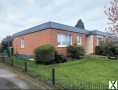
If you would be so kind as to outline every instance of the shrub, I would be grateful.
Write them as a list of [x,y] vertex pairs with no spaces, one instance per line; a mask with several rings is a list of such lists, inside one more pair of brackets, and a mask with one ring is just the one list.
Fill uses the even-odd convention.
[[[107,47],[103,46],[96,46],[95,50],[95,54],[98,55],[107,55],[105,54],[109,51],[107,51]],[[105,51],[105,49],[106,49],[106,50]]]
[[[96,46],[95,50],[95,54],[98,55],[106,55],[107,51],[107,47],[101,46]],[[105,50],[106,48],[106,52]]]
[[113,57],[117,58],[118,56],[118,47],[112,46],[111,45],[108,49],[108,51],[109,51],[107,55],[108,55],[109,59],[111,57]]
[[115,46],[114,56],[118,58],[118,45],[116,48]]
[[55,62],[58,63],[63,63],[67,61],[67,58],[62,55],[57,53],[56,51],[55,54]]
[[95,53],[97,55],[103,55],[109,57],[107,58],[116,57],[117,59],[118,55],[118,47],[111,45],[107,45],[103,46],[96,46]]
[[118,60],[118,48],[117,46],[115,53],[115,54]]
[[52,46],[48,44],[44,45],[43,45],[37,48],[36,47],[34,54],[35,52],[35,57],[36,63],[50,64],[50,63],[54,62],[55,58],[55,48]]
[[48,44],[44,45],[43,45],[35,49],[34,54],[35,52],[35,58],[37,65],[39,63],[46,64],[50,64],[59,63],[63,63],[67,61],[67,60],[64,56],[57,53],[54,47]]
[[77,48],[78,52],[78,55],[83,56],[85,55],[85,51],[83,47],[82,46],[78,46]]
[[83,48],[84,47],[78,46],[69,46],[67,49],[69,56],[73,58],[81,58],[79,57],[84,56],[85,52]]

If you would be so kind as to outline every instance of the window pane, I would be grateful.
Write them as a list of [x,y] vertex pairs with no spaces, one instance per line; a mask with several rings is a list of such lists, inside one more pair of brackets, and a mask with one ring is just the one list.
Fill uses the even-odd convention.
[[81,36],[79,34],[77,37],[77,44],[80,45],[81,43]]
[[58,41],[57,39],[58,42],[58,45],[66,45],[66,46],[71,44],[71,35],[63,34],[58,34],[57,37]]
[[23,48],[24,48],[24,43],[25,45],[24,39],[21,39],[20,42],[20,47]]

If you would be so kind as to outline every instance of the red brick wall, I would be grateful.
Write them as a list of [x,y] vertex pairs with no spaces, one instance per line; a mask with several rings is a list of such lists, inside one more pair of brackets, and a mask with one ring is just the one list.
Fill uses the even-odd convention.
[[[58,52],[62,54],[67,55],[67,48],[63,47],[56,47],[58,46],[57,39],[57,35],[58,33],[71,34],[72,38],[72,44],[75,44],[77,41],[77,33],[73,32],[69,32],[61,30],[53,29],[55,30],[47,29],[45,30],[41,30],[43,31],[36,32],[22,36],[16,37],[13,42],[13,46],[15,50],[16,53],[18,54],[33,55],[34,49],[40,46],[41,45],[46,44],[50,44],[54,46]],[[25,44],[25,48],[20,48],[20,39],[23,38],[24,38]],[[82,45],[85,46],[86,44],[86,35],[82,34]]]
[[[16,37],[13,42],[13,46],[15,50],[16,53],[19,54],[32,55],[34,51],[34,49],[40,46],[40,45],[47,44],[51,44],[51,30],[49,29],[45,30],[42,30],[42,31],[29,34],[22,36]],[[20,45],[20,39],[23,38],[25,42],[25,48],[21,48]]]

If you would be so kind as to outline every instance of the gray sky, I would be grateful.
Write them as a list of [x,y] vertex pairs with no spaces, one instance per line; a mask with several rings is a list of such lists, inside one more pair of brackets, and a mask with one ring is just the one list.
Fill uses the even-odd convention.
[[111,0],[0,0],[0,36],[0,40],[6,36],[7,35],[12,35],[12,34],[30,27],[41,24],[42,23],[48,21],[53,21],[64,24],[74,26],[78,20],[79,19],[81,18],[84,22],[87,29],[92,30],[97,29],[103,31],[107,22],[106,16],[104,14],[104,6],[106,6],[109,2]]

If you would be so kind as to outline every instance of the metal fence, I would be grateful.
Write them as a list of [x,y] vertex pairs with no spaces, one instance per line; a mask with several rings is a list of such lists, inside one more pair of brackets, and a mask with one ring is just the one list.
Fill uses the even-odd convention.
[[46,76],[43,72],[42,70],[42,73],[39,74],[35,73],[39,71],[34,70],[36,68],[37,68],[35,64],[36,63],[33,63],[34,65],[34,69],[33,69],[30,67],[32,64],[32,60],[31,62],[27,61],[22,61],[18,62],[16,61],[14,56],[10,57],[9,57],[6,55],[2,53],[0,55],[0,62],[3,63],[7,64],[13,67],[16,67],[21,70],[32,76],[35,80],[36,79],[42,80],[49,84],[61,89],[72,89],[87,90],[108,90],[108,86],[104,84],[100,83],[92,83],[88,81],[82,80],[75,80],[79,82],[73,82],[77,84],[75,86],[72,82],[68,82],[68,84],[66,84],[64,83],[65,79],[65,78],[57,76],[58,72],[55,71],[57,70],[53,67],[48,71],[47,72]]

